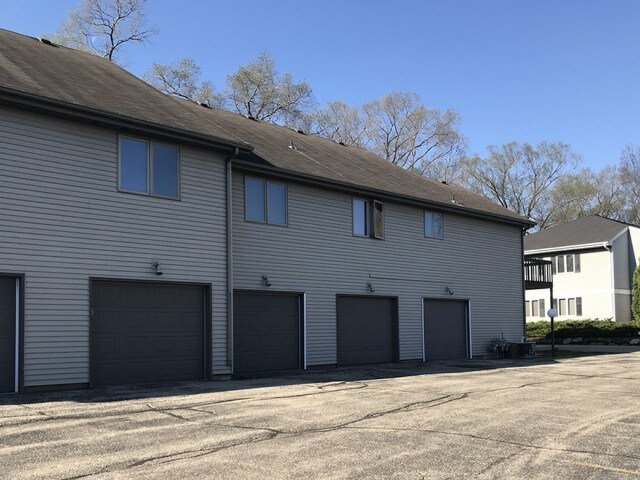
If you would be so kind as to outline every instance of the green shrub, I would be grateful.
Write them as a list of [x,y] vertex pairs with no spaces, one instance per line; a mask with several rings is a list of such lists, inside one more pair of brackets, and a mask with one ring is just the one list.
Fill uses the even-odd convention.
[[633,318],[636,324],[640,324],[640,259],[638,265],[635,269],[633,274],[632,285],[632,304],[631,306]]
[[[640,336],[640,326],[636,323],[616,323],[611,320],[589,319],[584,320],[568,320],[555,322],[555,335],[556,339],[561,339],[575,337],[593,338],[602,337],[636,337]],[[550,321],[528,322],[526,327],[527,337],[537,339],[550,337]]]

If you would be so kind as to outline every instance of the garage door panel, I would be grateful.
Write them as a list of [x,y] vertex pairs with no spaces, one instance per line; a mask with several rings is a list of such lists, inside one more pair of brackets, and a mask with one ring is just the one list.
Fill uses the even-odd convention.
[[301,365],[300,345],[301,341],[300,326],[300,296],[295,294],[281,294],[249,292],[234,292],[234,373],[260,372],[299,369]]
[[[94,311],[91,327],[91,381],[94,386],[121,384],[145,383],[172,380],[191,380],[204,378],[204,316],[204,287],[163,284],[118,282],[94,282],[92,290],[92,306]],[[189,293],[176,296],[176,291]]]
[[337,309],[338,361],[339,365],[356,365],[395,362],[397,355],[397,331],[395,299],[379,297],[337,296]]
[[429,300],[424,300],[424,344],[426,360],[446,360],[467,358],[468,338],[467,314],[468,306],[467,301]]
[[0,277],[0,392],[13,392],[15,389],[15,370],[16,352],[15,348],[16,332],[16,278],[12,277]]

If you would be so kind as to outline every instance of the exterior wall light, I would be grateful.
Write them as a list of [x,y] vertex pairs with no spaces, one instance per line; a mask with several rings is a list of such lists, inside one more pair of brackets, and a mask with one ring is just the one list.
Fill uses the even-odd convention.
[[159,276],[163,275],[163,272],[160,265],[158,261],[154,260],[152,263],[152,266],[155,270],[155,274]]
[[271,282],[268,279],[267,275],[262,275],[261,279],[262,279],[263,284],[265,287],[269,287],[271,286]]
[[445,292],[449,294],[450,296],[454,295],[455,292],[448,286],[445,287]]
[[371,282],[367,282],[366,285],[367,288],[370,293],[376,292],[375,291],[375,289],[372,283]]

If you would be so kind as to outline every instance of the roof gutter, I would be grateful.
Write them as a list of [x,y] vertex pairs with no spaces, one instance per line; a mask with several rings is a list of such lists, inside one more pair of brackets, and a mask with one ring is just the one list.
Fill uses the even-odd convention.
[[512,225],[529,228],[535,225],[533,221],[510,217],[474,209],[457,206],[447,203],[435,202],[382,190],[365,187],[355,184],[333,180],[283,169],[246,160],[239,160],[234,162],[234,170],[243,172],[263,174],[282,179],[291,180],[301,184],[320,187],[352,194],[356,193],[367,196],[374,196],[380,199],[423,208],[432,208],[442,211],[467,216],[491,220]]
[[73,104],[10,89],[0,86],[0,104],[36,112],[49,114],[67,119],[78,120],[94,124],[131,130],[140,133],[162,137],[198,146],[232,151],[236,148],[249,152],[254,148],[248,144],[217,137],[200,134],[186,130],[181,130],[142,120],[110,113]]
[[601,248],[607,248],[610,246],[609,242],[598,242],[594,243],[574,245],[536,249],[525,250],[525,255],[532,255],[548,253],[560,252],[577,250],[581,250]]

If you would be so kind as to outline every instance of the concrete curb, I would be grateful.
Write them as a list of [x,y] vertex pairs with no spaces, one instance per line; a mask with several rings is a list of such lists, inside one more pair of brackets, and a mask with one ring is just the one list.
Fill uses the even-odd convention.
[[[625,353],[640,352],[640,346],[622,345],[578,345],[580,344],[572,345],[556,344],[556,350],[561,351],[587,352],[608,353]],[[538,351],[551,351],[551,345],[546,344],[541,346],[540,344],[536,346]]]

